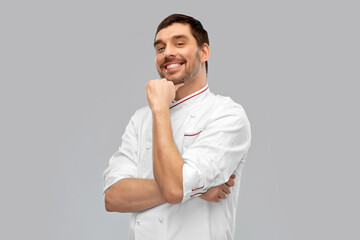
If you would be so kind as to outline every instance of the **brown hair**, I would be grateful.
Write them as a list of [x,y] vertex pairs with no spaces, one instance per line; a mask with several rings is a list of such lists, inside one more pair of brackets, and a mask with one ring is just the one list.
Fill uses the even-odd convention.
[[[191,29],[192,34],[196,40],[198,47],[201,48],[205,42],[209,45],[209,40],[207,31],[204,29],[200,21],[197,20],[192,17],[180,14],[172,14],[164,19],[158,26],[156,31],[155,38],[156,38],[157,33],[161,30],[173,24],[174,23],[182,23],[189,24]],[[206,74],[208,71],[208,63],[206,60],[205,64],[206,68]]]

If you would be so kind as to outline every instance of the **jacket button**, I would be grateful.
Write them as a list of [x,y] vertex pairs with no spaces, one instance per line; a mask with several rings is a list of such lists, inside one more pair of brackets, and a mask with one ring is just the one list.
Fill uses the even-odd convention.
[[162,224],[164,220],[163,218],[159,218],[159,220]]
[[146,147],[147,150],[150,150],[151,148],[150,144],[149,146],[148,144]]
[[140,224],[141,222],[141,220],[139,219],[137,219],[137,223]]

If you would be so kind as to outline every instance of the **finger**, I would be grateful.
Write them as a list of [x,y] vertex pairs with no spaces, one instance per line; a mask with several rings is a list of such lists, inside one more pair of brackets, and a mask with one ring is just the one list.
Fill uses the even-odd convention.
[[230,187],[228,187],[228,186],[224,184],[221,188],[221,189],[224,193],[229,194],[231,193]]
[[175,92],[181,87],[185,84],[183,83],[178,83],[180,84],[176,84],[175,87]]
[[226,199],[227,197],[227,195],[222,191],[221,190],[218,196],[219,199]]
[[236,175],[234,174],[233,173],[230,177],[230,179],[235,179]]
[[225,183],[227,186],[232,187],[236,184],[235,183],[233,179],[229,179],[229,181]]

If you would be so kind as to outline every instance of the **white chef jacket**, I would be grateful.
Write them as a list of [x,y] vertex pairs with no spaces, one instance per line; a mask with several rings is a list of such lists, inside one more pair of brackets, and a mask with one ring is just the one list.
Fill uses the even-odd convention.
[[[235,230],[235,218],[240,182],[241,171],[244,164],[251,140],[250,125],[244,110],[240,105],[234,102],[230,98],[212,94],[207,86],[180,100],[172,102],[169,107],[174,141],[184,161],[183,170],[183,201],[179,204],[173,204],[165,203],[155,207],[131,214],[131,240],[188,240],[192,239],[216,240],[233,239]],[[144,107],[136,112],[132,117],[125,130],[120,148],[110,159],[109,166],[104,173],[105,184],[104,191],[119,180],[126,178],[133,178],[154,179],[152,155],[152,115],[150,107]],[[235,186],[231,188],[232,193],[228,195],[226,199],[221,199],[219,203],[206,201],[198,197],[212,187],[225,183],[234,172],[236,174]]]

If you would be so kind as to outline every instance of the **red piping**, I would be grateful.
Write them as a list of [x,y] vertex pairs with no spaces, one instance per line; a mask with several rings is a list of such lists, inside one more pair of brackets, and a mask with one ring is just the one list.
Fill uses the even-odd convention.
[[169,108],[170,109],[188,100],[204,92],[209,88],[207,86],[207,88],[200,92],[186,99],[185,99],[182,101],[174,105]]
[[192,191],[193,191],[204,188],[204,186],[203,186],[201,187],[200,187],[192,189]]
[[199,134],[203,131],[199,131],[198,133],[192,134],[184,134],[184,136],[194,136]]
[[197,193],[190,196],[191,197],[195,196],[196,195],[203,194],[207,193],[205,192],[201,193]]

